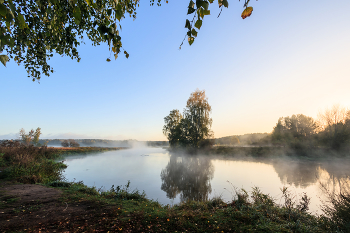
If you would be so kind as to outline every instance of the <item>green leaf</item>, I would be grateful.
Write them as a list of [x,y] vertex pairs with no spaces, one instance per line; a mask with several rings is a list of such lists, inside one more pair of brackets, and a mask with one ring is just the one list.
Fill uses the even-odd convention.
[[6,16],[7,12],[7,9],[5,5],[1,4],[0,5],[0,15],[2,16]]
[[18,14],[17,19],[19,22],[19,26],[22,30],[23,29],[26,27],[25,19],[24,21],[24,16],[22,14]]
[[191,25],[189,20],[187,18],[186,21],[185,28],[189,28],[187,29],[191,30]]
[[194,37],[188,37],[189,46],[190,45],[192,45],[194,41]]
[[206,15],[210,15],[210,10],[203,10],[203,14]]
[[108,62],[112,61],[108,58],[105,60]]
[[118,20],[119,22],[123,16],[123,12],[122,7],[119,3],[117,6],[117,9],[115,11],[115,16]]
[[223,3],[224,7],[228,8],[228,1],[226,0],[222,0],[222,5]]
[[11,0],[9,1],[8,2],[9,6],[13,14],[16,12],[16,9]]
[[8,62],[9,58],[7,55],[0,55],[0,60],[2,64],[6,67],[6,63]]
[[104,34],[108,32],[108,28],[104,25],[100,25],[97,29],[101,34]]
[[201,8],[200,11],[199,15],[200,15],[201,18],[204,18],[205,15],[210,15],[210,10],[205,10]]
[[187,36],[190,37],[191,37],[191,30],[190,30],[187,32]]
[[76,24],[80,24],[81,20],[81,12],[79,7],[75,7],[73,10],[73,13],[74,19],[76,23]]
[[199,29],[201,28],[202,24],[202,20],[198,19],[195,23],[195,27]]
[[12,22],[14,18],[13,13],[11,11],[7,11],[6,17],[5,21],[8,23],[12,23]]
[[242,12],[241,16],[243,20],[244,19],[248,17],[252,14],[253,8],[254,7],[248,7]]
[[196,11],[195,10],[195,9],[191,7],[191,9],[189,6],[187,14],[191,14]]
[[191,33],[194,37],[197,37],[197,31],[194,29],[193,30],[192,28]]
[[198,8],[202,7],[203,9],[208,10],[209,6],[209,3],[206,1],[201,0],[197,0],[196,3],[197,8]]

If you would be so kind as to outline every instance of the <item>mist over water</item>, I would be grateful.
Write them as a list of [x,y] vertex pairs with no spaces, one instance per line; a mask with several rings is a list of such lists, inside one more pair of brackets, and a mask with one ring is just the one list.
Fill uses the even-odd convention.
[[321,214],[320,205],[327,199],[321,189],[322,183],[332,190],[339,191],[349,179],[349,172],[350,159],[298,159],[290,158],[260,159],[248,157],[240,158],[233,158],[205,156],[189,156],[179,153],[172,153],[162,148],[134,147],[136,148],[87,155],[67,156],[64,161],[68,166],[64,173],[68,181],[82,181],[87,185],[107,190],[113,185],[125,185],[130,180],[130,190],[138,189],[145,192],[148,198],[157,200],[162,204],[174,204],[189,200],[207,200],[220,195],[226,202],[235,197],[235,190],[243,188],[250,192],[252,187],[259,187],[263,193],[269,194],[279,203],[283,203],[281,188],[287,186],[298,203],[304,191],[311,198],[310,211],[316,214]]

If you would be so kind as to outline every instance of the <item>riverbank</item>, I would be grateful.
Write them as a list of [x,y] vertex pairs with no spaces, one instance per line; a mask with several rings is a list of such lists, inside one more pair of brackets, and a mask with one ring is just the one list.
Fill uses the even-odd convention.
[[[19,147],[16,154],[14,148],[0,149],[2,167],[5,163],[8,169],[15,169],[20,168],[27,173],[41,178],[40,182],[30,179],[23,179],[20,184],[15,173],[7,173],[8,176],[0,178],[0,207],[1,211],[0,229],[4,232],[16,232],[20,231],[37,232],[66,232],[118,231],[125,232],[216,232],[243,232],[256,231],[279,232],[326,232],[332,230],[333,226],[328,218],[313,216],[307,213],[307,203],[296,203],[290,197],[283,205],[279,205],[268,195],[262,193],[256,188],[251,194],[239,189],[235,194],[232,201],[227,203],[218,198],[202,202],[188,202],[173,206],[165,206],[146,198],[145,194],[138,191],[129,190],[129,185],[114,187],[107,191],[102,191],[92,187],[88,187],[81,183],[67,182],[61,176],[53,176],[50,171],[58,175],[63,168],[60,162],[54,162],[52,158],[57,158],[55,153],[51,153],[47,148],[27,148]],[[42,168],[38,170],[33,169],[33,164]],[[42,184],[24,184],[34,182]],[[8,156],[10,151],[14,157]]]
[[80,183],[55,182],[46,185],[0,184],[1,212],[0,228],[5,232],[17,231],[34,232],[63,232],[67,231],[74,232],[110,231],[133,232],[241,232],[257,231],[278,232],[325,232],[324,221],[317,217],[310,215],[298,208],[278,207],[269,196],[261,193],[257,190],[251,193],[252,197],[242,191],[235,200],[227,204],[218,198],[204,202],[189,202],[173,206],[163,206],[156,202],[146,199],[143,193],[135,191],[128,191],[127,185],[123,187],[117,187],[106,192],[98,192],[95,188],[87,187]]

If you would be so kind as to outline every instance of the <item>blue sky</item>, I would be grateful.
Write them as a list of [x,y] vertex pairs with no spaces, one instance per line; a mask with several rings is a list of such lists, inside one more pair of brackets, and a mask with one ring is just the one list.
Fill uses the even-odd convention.
[[229,1],[229,8],[224,10],[218,19],[219,10],[216,2],[210,6],[211,15],[204,18],[203,25],[194,44],[190,47],[186,42],[180,51],[180,45],[186,33],[185,24],[188,2],[170,0],[168,4],[163,3],[161,7],[149,6],[149,1],[141,1],[136,20],[127,18],[122,21],[122,35],[123,46],[130,54],[129,60],[122,56],[108,63],[105,59],[111,55],[106,44],[94,48],[86,38],[86,44],[79,47],[81,62],[72,61],[69,57],[54,56],[50,63],[56,72],[49,77],[43,76],[39,84],[29,79],[23,66],[18,66],[11,60],[6,67],[0,66],[0,138],[14,138],[22,127],[27,131],[41,126],[43,138],[91,138],[153,140],[167,140],[162,134],[164,119],[172,109],[183,110],[191,93],[197,89],[204,90],[212,107],[213,130],[215,137],[260,132],[271,132],[279,117],[302,113],[317,119],[317,113],[334,104],[350,107],[350,27],[350,16],[347,11],[350,7],[350,1],[302,0],[284,1],[251,1],[250,5],[254,7],[252,16],[243,20],[240,15],[243,9],[243,1]]

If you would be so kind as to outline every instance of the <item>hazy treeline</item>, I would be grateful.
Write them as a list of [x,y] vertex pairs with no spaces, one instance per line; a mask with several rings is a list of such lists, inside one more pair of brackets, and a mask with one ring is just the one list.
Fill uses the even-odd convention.
[[[167,146],[169,145],[167,141],[139,141],[131,139],[129,140],[118,140],[96,139],[75,139],[76,142],[81,146],[88,146],[109,147],[123,147],[144,146],[159,146],[159,147],[163,146]],[[43,145],[54,146],[61,146],[61,143],[66,140],[64,139],[41,139],[40,138],[39,143]]]
[[214,144],[217,145],[225,145],[236,146],[255,145],[259,145],[263,144],[264,140],[268,139],[266,138],[271,134],[265,133],[251,133],[253,134],[236,135],[228,136],[215,139],[214,140]]
[[[96,139],[74,139],[74,141],[83,147],[132,147],[139,146],[160,147],[169,146],[169,142],[167,141],[139,141],[131,139],[129,140],[118,140]],[[66,139],[39,139],[38,141],[38,145],[42,145],[62,147],[62,142],[66,141],[70,141]],[[0,140],[0,143],[4,141],[8,141],[6,140]],[[21,140],[16,140],[19,141],[23,141]]]
[[297,150],[302,150],[310,148],[328,148],[339,151],[342,150],[348,150],[350,147],[350,110],[347,109],[338,105],[334,105],[333,107],[324,111],[319,113],[317,119],[301,114],[283,117],[280,117],[277,122],[271,133],[236,135],[224,137],[215,140],[215,145],[221,145],[242,146],[246,145],[267,146],[273,146],[288,147]]

